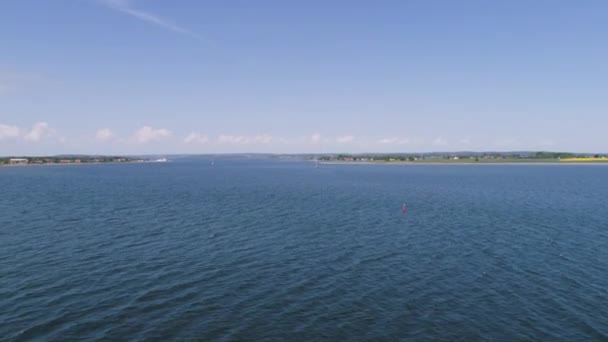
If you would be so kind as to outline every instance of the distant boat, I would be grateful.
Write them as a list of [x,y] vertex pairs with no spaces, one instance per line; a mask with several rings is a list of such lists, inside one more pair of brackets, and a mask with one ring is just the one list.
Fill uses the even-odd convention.
[[154,162],[166,162],[168,161],[167,158],[162,158],[154,160]]
[[215,161],[213,159],[210,164],[212,166],[214,166]]

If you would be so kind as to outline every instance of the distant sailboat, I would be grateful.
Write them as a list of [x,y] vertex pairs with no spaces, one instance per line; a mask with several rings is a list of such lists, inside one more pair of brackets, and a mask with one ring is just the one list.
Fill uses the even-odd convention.
[[215,166],[214,165],[215,162],[213,158],[210,164],[211,166]]

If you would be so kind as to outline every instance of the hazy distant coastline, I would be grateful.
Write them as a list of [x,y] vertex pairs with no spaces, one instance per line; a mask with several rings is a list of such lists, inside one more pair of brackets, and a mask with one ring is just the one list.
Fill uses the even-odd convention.
[[[59,165],[82,165],[101,164],[138,163],[156,161],[149,159],[121,156],[97,156],[75,155],[69,155],[67,156],[41,156],[17,157],[13,156],[9,157],[0,157],[0,167],[4,166],[11,167]],[[162,160],[155,160],[157,161],[166,161],[166,159]]]
[[452,162],[442,161],[438,161],[434,162],[430,161],[416,161],[412,162],[408,161],[396,161],[392,162],[376,161],[319,161],[319,164],[330,165],[389,165],[393,166],[416,165],[436,165],[440,166],[445,165],[608,165],[608,161],[604,162],[570,162],[548,161],[526,161],[520,162],[506,161],[484,162],[478,162],[456,161]]
[[557,164],[561,165],[568,164],[599,164],[608,163],[608,155],[602,154],[593,154],[562,152],[454,152],[408,153],[360,154],[343,154],[325,155],[311,159],[317,162],[323,163],[346,164],[388,164],[392,165],[415,164],[449,164],[447,165],[460,164],[472,165],[477,164]]
[[[426,153],[382,153],[348,154],[313,153],[301,154],[253,154],[249,153],[237,154],[180,154],[170,155],[172,160],[204,158],[243,158],[247,159],[256,158],[284,159],[303,160],[323,164],[400,165],[453,165],[538,164],[552,165],[585,164],[595,165],[600,164],[608,165],[608,154],[573,153],[565,152],[428,152]],[[168,161],[165,155],[126,156],[108,155],[57,155],[55,156],[14,156],[0,157],[0,167],[5,166],[80,165],[161,162]]]

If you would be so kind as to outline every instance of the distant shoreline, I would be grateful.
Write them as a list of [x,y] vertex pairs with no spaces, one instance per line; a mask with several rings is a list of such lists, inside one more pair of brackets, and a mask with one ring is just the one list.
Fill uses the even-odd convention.
[[450,165],[493,165],[608,165],[608,162],[536,162],[532,161],[514,162],[441,162],[418,162],[396,161],[392,162],[376,161],[319,161],[318,164],[333,165],[385,165],[398,166],[421,165],[443,165],[441,166]]
[[114,164],[135,164],[154,163],[158,163],[154,161],[140,160],[136,161],[112,162],[97,162],[75,163],[39,163],[17,164],[0,164],[0,168],[5,167],[32,167],[53,166],[61,166],[84,165],[91,165]]

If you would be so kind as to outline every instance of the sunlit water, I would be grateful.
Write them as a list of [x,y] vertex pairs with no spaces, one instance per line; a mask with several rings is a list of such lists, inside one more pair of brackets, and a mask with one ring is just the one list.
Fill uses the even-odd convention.
[[[13,340],[243,340],[260,341],[368,340],[379,341],[414,340],[608,340],[608,166],[583,165],[464,165],[440,166],[320,165],[303,162],[263,160],[215,160],[215,166],[202,159],[153,164],[89,165],[0,168],[0,339]],[[402,203],[407,203],[407,216],[401,213]]]

